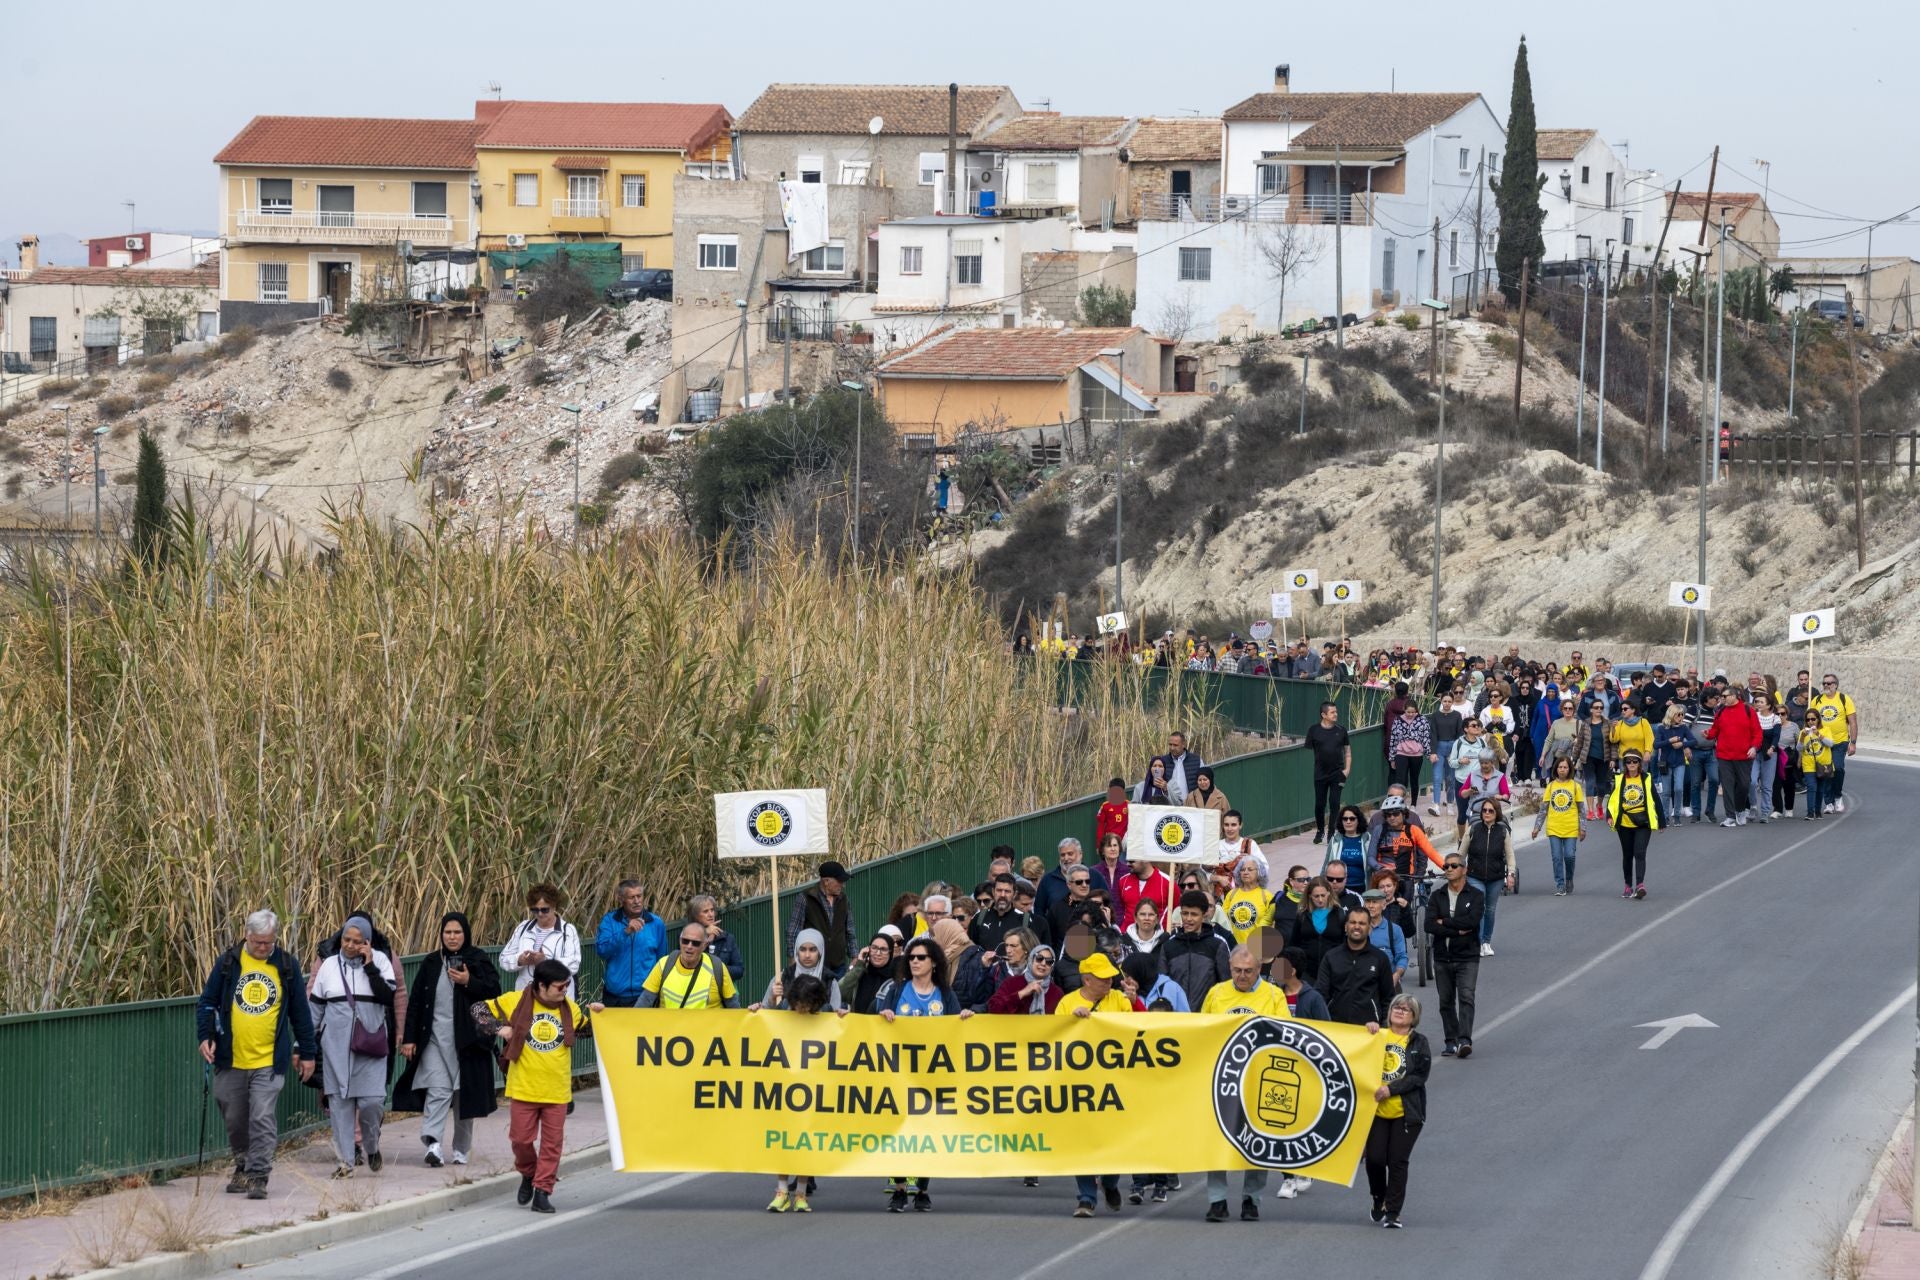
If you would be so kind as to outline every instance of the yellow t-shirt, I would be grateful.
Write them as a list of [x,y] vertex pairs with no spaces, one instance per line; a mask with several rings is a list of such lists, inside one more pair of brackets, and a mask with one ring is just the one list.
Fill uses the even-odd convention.
[[[571,1072],[572,1050],[565,1044],[563,1026],[557,1009],[536,1006],[527,1040],[516,1060],[509,1064],[505,1093],[508,1098],[538,1104],[564,1104],[572,1100]],[[507,993],[489,1002],[489,1008],[503,1024],[510,1022],[513,1012],[521,999],[533,999],[531,990]],[[585,1028],[589,1017],[580,1006],[568,1000],[576,1036]]]
[[1208,990],[1200,1012],[1209,1014],[1232,1013],[1251,1013],[1279,1019],[1291,1019],[1291,1014],[1285,992],[1279,987],[1261,978],[1251,992],[1241,992],[1230,980],[1216,984]]
[[1082,988],[1069,993],[1059,1000],[1055,1009],[1056,1015],[1073,1015],[1079,1008],[1087,1008],[1094,1012],[1108,1011],[1113,1012],[1134,1012],[1134,1003],[1116,984],[1098,1003],[1087,999]]
[[1548,836],[1561,838],[1576,838],[1580,835],[1581,817],[1586,799],[1582,784],[1569,780],[1557,780],[1546,784],[1542,802],[1545,815],[1545,831]]
[[1653,745],[1653,729],[1649,721],[1642,717],[1631,727],[1623,720],[1615,722],[1610,731],[1610,738],[1620,749],[1622,754],[1629,750],[1638,750],[1644,759],[1651,757]]
[[1619,783],[1617,825],[1626,828],[1637,828],[1651,825],[1649,805],[1649,783],[1643,774],[1636,778],[1622,778]]
[[677,954],[662,956],[643,983],[643,989],[657,995],[659,1008],[688,1009],[718,1008],[735,995],[735,988],[728,970],[703,952],[697,966],[691,971],[680,965]]
[[[1395,1079],[1405,1070],[1407,1037],[1383,1030],[1382,1034],[1386,1042],[1383,1082],[1390,1082]],[[1376,1116],[1383,1118],[1400,1118],[1404,1116],[1404,1098],[1396,1094],[1378,1102],[1376,1108]]]
[[1819,768],[1831,765],[1833,756],[1832,745],[1825,731],[1816,732],[1812,729],[1803,729],[1797,738],[1801,760],[1800,765],[1803,773],[1814,774]]
[[1251,889],[1237,887],[1228,893],[1223,901],[1227,924],[1237,942],[1243,944],[1260,929],[1273,926],[1274,920],[1273,898],[1268,891],[1257,886]]
[[243,947],[240,954],[241,968],[230,1012],[232,1067],[237,1070],[255,1070],[272,1066],[279,1027],[281,1005],[284,998],[279,971],[269,962],[257,959]]
[[1827,738],[1835,745],[1849,742],[1850,732],[1847,717],[1856,714],[1856,708],[1850,697],[1846,693],[1824,694],[1813,697],[1810,706],[1820,714]]

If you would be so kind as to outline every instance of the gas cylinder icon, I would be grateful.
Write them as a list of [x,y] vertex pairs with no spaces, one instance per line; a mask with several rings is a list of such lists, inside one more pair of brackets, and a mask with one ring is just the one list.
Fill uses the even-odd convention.
[[1284,1129],[1297,1122],[1302,1080],[1295,1059],[1288,1055],[1275,1054],[1259,1072],[1256,1114],[1261,1121],[1270,1127]]

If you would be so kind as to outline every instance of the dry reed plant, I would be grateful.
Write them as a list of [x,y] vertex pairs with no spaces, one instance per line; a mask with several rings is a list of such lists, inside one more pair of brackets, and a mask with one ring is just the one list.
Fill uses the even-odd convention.
[[0,607],[0,933],[29,928],[40,943],[26,962],[0,968],[0,1012],[193,992],[248,910],[270,905],[283,916],[283,940],[304,956],[352,905],[366,905],[404,949],[424,948],[445,909],[469,911],[481,942],[498,942],[523,913],[524,886],[549,877],[567,889],[584,933],[622,875],[644,875],[666,915],[697,889],[735,898],[759,886],[713,859],[711,792],[762,787],[827,787],[838,854],[853,862],[1093,791],[1113,772],[1136,775],[1168,727],[1129,670],[1093,666],[1073,713],[1056,709],[1053,680],[1003,659],[1004,635],[969,578],[912,559],[843,574],[786,541],[771,542],[740,568],[669,534],[634,534],[578,551],[383,533],[366,522],[342,522],[338,550],[324,565],[266,574],[237,551],[209,561],[190,551],[159,576],[115,572],[83,580],[36,568]]

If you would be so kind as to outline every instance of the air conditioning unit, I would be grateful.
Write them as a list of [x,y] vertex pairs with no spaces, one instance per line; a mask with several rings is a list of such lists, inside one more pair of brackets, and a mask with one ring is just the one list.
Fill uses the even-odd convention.
[[527,242],[525,234],[508,234],[505,238],[506,244],[508,248],[524,248]]
[[127,249],[131,251],[139,251],[145,248],[144,237],[136,236],[128,236],[125,242]]

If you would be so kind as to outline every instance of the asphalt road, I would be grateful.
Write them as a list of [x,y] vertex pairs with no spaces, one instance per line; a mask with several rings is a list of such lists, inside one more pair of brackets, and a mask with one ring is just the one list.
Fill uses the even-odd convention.
[[[1371,1274],[1387,1266],[1428,1277],[1754,1278],[1815,1276],[1831,1235],[1846,1222],[1911,1087],[1920,870],[1908,824],[1920,774],[1894,764],[1852,764],[1850,813],[1811,824],[1799,818],[1732,831],[1687,823],[1654,839],[1646,902],[1619,898],[1617,844],[1602,828],[1586,844],[1575,896],[1555,899],[1544,843],[1521,850],[1523,893],[1500,904],[1493,959],[1482,961],[1476,1054],[1469,1063],[1437,1058],[1430,1084],[1430,1119],[1413,1157],[1405,1232],[1385,1233],[1368,1223],[1365,1191],[1321,1184],[1291,1203],[1264,1197],[1260,1223],[1204,1224],[1204,1190],[1193,1174],[1169,1203],[1074,1221],[1071,1182],[1049,1177],[1036,1192],[1009,1181],[935,1182],[933,1214],[890,1216],[878,1179],[823,1181],[811,1217],[766,1215],[771,1178],[723,1175],[631,1176],[602,1171],[570,1177],[555,1191],[560,1214],[541,1219],[502,1201],[250,1270],[266,1276],[370,1279],[435,1274],[478,1280],[607,1273],[845,1278],[918,1266],[1003,1280],[1180,1271],[1214,1276],[1305,1267],[1309,1274]],[[1638,1025],[1691,1013],[1713,1022],[1643,1050],[1655,1030]],[[1437,1016],[1424,1027],[1439,1048]]]

